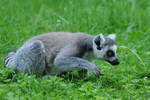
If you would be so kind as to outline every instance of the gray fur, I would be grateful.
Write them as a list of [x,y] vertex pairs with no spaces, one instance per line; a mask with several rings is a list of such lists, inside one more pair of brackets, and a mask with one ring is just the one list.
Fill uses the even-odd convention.
[[[43,34],[32,38],[25,42],[24,45],[15,52],[8,54],[8,55],[4,61],[6,66],[13,68],[15,67],[18,71],[22,71],[25,73],[34,73],[42,75],[45,74],[61,74],[61,73],[70,71],[75,70],[79,70],[86,69],[91,71],[97,76],[99,76],[101,71],[100,70],[98,66],[82,58],[83,57],[88,54],[93,54],[93,42],[94,36],[89,35],[84,33],[80,33],[72,34],[68,32],[53,32],[51,33]],[[115,45],[114,41],[108,38],[106,38],[105,46],[106,45]]]
[[[45,56],[46,58],[45,53],[44,46],[41,41],[37,40],[29,44],[24,44],[21,48],[17,50],[17,52],[12,55],[11,56],[7,64],[6,62],[5,64],[6,66],[14,68],[15,66],[18,71],[23,71],[25,73],[31,73],[42,74],[45,68]],[[6,56],[8,57],[10,55]],[[6,59],[8,60],[7,58]]]
[[109,38],[105,38],[105,42],[104,45],[110,45],[108,46],[116,45],[115,41],[113,41],[113,40]]

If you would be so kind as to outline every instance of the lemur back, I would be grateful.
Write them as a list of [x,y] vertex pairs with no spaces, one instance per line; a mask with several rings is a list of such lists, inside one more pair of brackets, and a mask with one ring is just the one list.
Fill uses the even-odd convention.
[[49,33],[36,36],[32,38],[26,42],[27,44],[32,42],[36,40],[38,40],[42,41],[42,42],[44,45],[46,56],[47,54],[46,59],[47,63],[49,66],[53,64],[53,61],[57,54],[60,50],[62,48],[69,43],[68,41],[72,42],[71,41],[71,34],[70,34],[66,32],[51,32],[53,33]]
[[[90,43],[88,44],[87,45],[88,46],[92,49],[92,42],[93,36],[87,35],[89,34],[79,33],[74,34],[67,32],[50,32],[52,33],[48,33],[36,36],[30,39],[26,42],[28,44],[29,42],[29,44],[36,40],[38,40],[42,41],[43,45],[44,43],[45,51],[47,52],[45,52],[47,56],[47,60],[48,64],[53,64],[53,61],[58,53],[59,53],[61,49],[68,45],[77,46],[81,49],[81,48],[84,49],[84,53],[88,47],[86,47],[86,45],[85,41],[86,43],[87,39],[89,41],[90,39]],[[80,51],[75,51],[75,49],[73,53],[78,52]],[[81,58],[81,55],[85,55],[81,52],[82,54],[80,54],[80,56]],[[82,48],[83,47],[85,48]]]

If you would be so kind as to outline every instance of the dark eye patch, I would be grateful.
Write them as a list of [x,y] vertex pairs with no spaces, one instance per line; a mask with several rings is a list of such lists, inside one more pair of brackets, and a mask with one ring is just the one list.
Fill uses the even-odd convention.
[[100,44],[100,40],[96,41],[95,42],[98,47]]
[[107,53],[108,58],[109,57],[113,57],[114,56],[114,52],[112,50],[108,50]]
[[100,37],[98,37],[95,39],[95,43],[97,46],[98,51],[99,50],[103,49],[100,47]]
[[96,48],[99,50],[103,49],[99,46]]

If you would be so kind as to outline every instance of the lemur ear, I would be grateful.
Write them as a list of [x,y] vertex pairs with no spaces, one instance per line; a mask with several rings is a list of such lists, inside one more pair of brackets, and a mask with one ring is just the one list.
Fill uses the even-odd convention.
[[96,36],[95,35],[94,40],[95,45],[96,43],[97,49],[101,50],[102,47],[104,43],[105,39],[103,35],[101,34]]
[[106,37],[109,38],[115,41],[116,37],[116,34],[111,34]]

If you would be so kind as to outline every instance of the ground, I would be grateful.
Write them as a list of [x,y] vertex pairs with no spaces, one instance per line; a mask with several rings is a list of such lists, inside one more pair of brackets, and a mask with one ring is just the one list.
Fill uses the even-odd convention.
[[[150,0],[0,0],[0,99],[3,100],[47,100],[62,100],[60,99],[69,100],[94,100],[111,100],[115,99],[120,100],[150,100],[150,32]],[[14,51],[22,45],[24,41],[36,35],[47,32],[53,32],[55,31],[78,32],[83,32],[94,35],[101,33],[105,35],[112,33],[116,33],[117,37],[116,41],[118,46],[118,55],[121,62],[119,66],[113,66],[103,61],[98,60],[94,60],[92,62],[97,64],[102,71],[103,75],[99,78],[96,78],[91,72],[88,78],[83,77],[81,78],[73,71],[74,77],[70,78],[69,74],[64,78],[56,77],[52,77],[48,75],[43,77],[39,77],[34,75],[25,75],[22,73],[18,73],[14,70],[7,68],[3,65],[3,59],[10,51]]]

